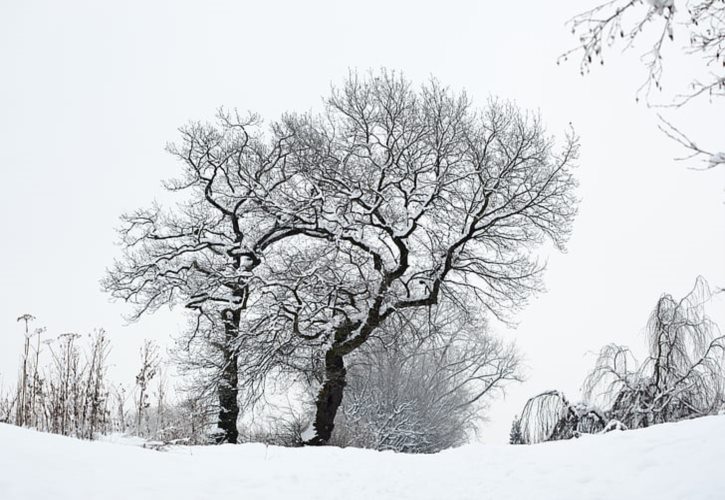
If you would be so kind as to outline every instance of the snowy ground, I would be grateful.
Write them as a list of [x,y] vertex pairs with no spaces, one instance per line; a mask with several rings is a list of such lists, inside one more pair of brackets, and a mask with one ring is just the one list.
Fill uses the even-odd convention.
[[471,499],[564,500],[613,499],[622,500],[725,499],[725,415],[638,430],[533,446],[473,445],[430,456],[417,456],[349,449],[323,448],[289,449],[252,445],[209,447],[180,447],[164,452],[105,442],[85,442],[0,424],[0,500],[167,499],[171,500],[228,498],[259,499]]

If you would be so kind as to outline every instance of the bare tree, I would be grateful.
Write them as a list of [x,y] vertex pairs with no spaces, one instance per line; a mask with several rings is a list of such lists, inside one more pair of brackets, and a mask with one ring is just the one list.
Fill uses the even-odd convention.
[[605,346],[600,353],[595,368],[585,382],[585,394],[589,399],[600,401],[608,410],[610,417],[623,423],[630,428],[636,428],[710,414],[718,410],[723,403],[725,395],[725,337],[705,313],[705,305],[712,295],[703,277],[698,277],[692,291],[679,301],[666,293],[659,299],[646,328],[649,351],[647,358],[639,367],[627,347],[613,345]]
[[93,439],[96,433],[108,431],[110,422],[110,412],[108,408],[109,398],[109,392],[106,379],[107,361],[110,350],[110,344],[106,332],[102,329],[98,329],[90,338],[90,344],[84,369],[86,382],[84,389],[82,420],[81,428],[82,436],[88,439]]
[[261,264],[259,296],[248,312],[249,330],[274,341],[276,349],[315,359],[324,367],[324,380],[316,401],[316,419],[306,436],[310,445],[328,442],[346,382],[345,358],[364,345],[385,322],[401,313],[423,314],[445,294],[453,298],[468,290],[484,307],[501,317],[523,304],[530,292],[539,289],[541,268],[532,249],[546,238],[562,249],[575,213],[574,180],[570,171],[579,151],[575,138],[569,135],[558,153],[537,116],[519,111],[513,104],[491,100],[484,109],[475,109],[465,94],[455,94],[434,81],[417,90],[400,75],[384,71],[364,77],[352,74],[342,87],[334,90],[322,115],[287,116],[282,124],[293,145],[287,162],[294,175],[281,187],[279,195],[266,198],[264,208],[300,232]]
[[113,389],[113,398],[114,402],[113,415],[113,430],[121,433],[125,433],[129,427],[128,416],[126,409],[126,404],[128,397],[127,392],[122,384],[116,384]]
[[157,207],[126,216],[122,233],[125,253],[103,283],[113,295],[138,305],[137,316],[169,303],[181,302],[193,308],[214,333],[223,324],[224,341],[211,344],[221,346],[222,371],[219,382],[220,425],[229,441],[235,441],[238,386],[252,387],[271,370],[313,370],[324,366],[325,379],[317,399],[317,414],[309,443],[324,443],[329,439],[345,385],[344,358],[364,344],[383,322],[405,310],[427,310],[445,293],[471,289],[483,306],[499,315],[523,304],[529,293],[539,288],[541,267],[531,249],[546,239],[562,248],[575,212],[574,182],[570,170],[579,150],[575,138],[569,135],[559,153],[536,116],[520,111],[511,104],[492,101],[485,109],[475,110],[465,94],[456,95],[433,81],[416,92],[404,78],[385,71],[363,79],[354,75],[327,100],[324,115],[289,115],[271,125],[268,139],[262,135],[253,119],[243,120],[222,113],[217,126],[192,125],[182,130],[183,144],[169,148],[185,165],[185,179],[167,185],[171,190],[189,190],[189,201],[166,213]]
[[148,424],[144,430],[142,425],[147,419],[147,409],[151,406],[150,397],[151,383],[158,373],[159,365],[158,346],[150,340],[145,340],[140,352],[141,362],[141,367],[136,377],[136,385],[137,391],[135,403],[136,417],[136,434],[142,436],[149,436]]
[[82,378],[81,355],[77,342],[81,335],[71,332],[59,335],[55,340],[48,341],[49,350],[52,360],[47,377],[48,381],[48,427],[51,432],[66,435],[75,435],[79,426],[79,416],[82,411],[78,403],[82,398],[80,382]]
[[157,383],[156,396],[156,404],[154,424],[154,433],[158,438],[162,438],[166,433],[169,422],[167,413],[169,413],[167,406],[167,381],[165,371],[160,367]]
[[[587,73],[595,62],[603,64],[606,50],[621,43],[628,49],[649,30],[654,34],[654,41],[642,57],[647,69],[647,78],[637,92],[637,99],[643,94],[649,104],[652,89],[662,90],[665,70],[664,44],[673,42],[678,34],[686,41],[683,51],[690,56],[700,58],[703,63],[703,71],[709,73],[708,79],[692,78],[688,89],[679,94],[669,106],[680,107],[701,96],[707,96],[710,100],[725,96],[725,5],[722,0],[609,0],[572,18],[568,24],[572,31],[578,38],[578,44],[560,57],[560,61],[572,56],[581,56],[580,67],[582,74]],[[706,162],[706,169],[725,164],[725,153],[702,147],[661,116],[660,129],[690,151],[692,156],[701,156]]]
[[589,434],[599,432],[605,429],[608,422],[606,415],[596,407],[584,402],[572,404],[561,391],[552,390],[544,392],[529,399],[522,410],[521,417],[515,420],[512,427],[512,436],[516,430],[515,441],[513,438],[511,444],[532,444],[547,441],[563,440],[578,437],[582,434]]
[[373,338],[353,355],[349,363],[348,384],[333,438],[336,444],[413,453],[432,453],[465,443],[483,417],[486,405],[507,382],[520,380],[515,350],[487,334],[483,323],[471,312],[452,308],[450,303],[444,302],[431,308],[431,317],[397,317],[384,324]]
[[705,313],[705,306],[712,294],[705,280],[698,276],[694,287],[683,299],[677,300],[667,294],[660,297],[647,325],[646,331],[650,354],[642,364],[638,364],[628,347],[611,344],[604,347],[600,352],[594,368],[584,383],[584,402],[572,405],[560,391],[547,391],[528,400],[519,419],[514,421],[511,434],[516,436],[515,443],[531,444],[537,442],[571,438],[583,433],[607,432],[616,429],[633,429],[716,413],[721,408],[725,399],[725,337]]
[[249,297],[249,283],[265,249],[287,236],[289,231],[259,208],[257,200],[273,194],[284,179],[288,137],[275,125],[269,138],[263,137],[257,116],[240,117],[237,113],[220,112],[215,124],[192,123],[180,129],[181,141],[168,147],[168,151],[180,160],[183,167],[182,178],[166,183],[166,189],[187,196],[177,205],[164,209],[156,205],[123,216],[123,226],[120,231],[124,254],[103,280],[103,287],[114,296],[137,305],[133,320],[166,304],[182,304],[196,312],[197,327],[193,329],[192,336],[200,331],[204,322],[221,331],[221,341],[212,343],[222,361],[216,384],[222,442],[236,442],[238,434],[236,423],[239,411],[237,399],[238,357],[235,346],[240,335],[240,319]]

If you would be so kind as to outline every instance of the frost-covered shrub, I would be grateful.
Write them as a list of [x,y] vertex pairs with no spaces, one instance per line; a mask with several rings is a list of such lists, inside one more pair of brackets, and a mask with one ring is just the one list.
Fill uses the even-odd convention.
[[484,333],[483,325],[469,316],[449,313],[437,317],[429,324],[419,319],[407,318],[393,325],[399,335],[386,335],[391,341],[385,344],[381,339],[366,346],[354,360],[349,369],[348,384],[333,438],[333,444],[414,453],[431,453],[465,443],[479,420],[488,400],[506,381],[518,378],[518,359],[513,348]]
[[215,414],[212,408],[203,401],[193,397],[186,397],[175,403],[162,406],[152,407],[149,416],[150,420],[155,423],[155,430],[151,438],[164,443],[198,445],[214,444],[215,440],[210,436],[210,430],[215,420]]

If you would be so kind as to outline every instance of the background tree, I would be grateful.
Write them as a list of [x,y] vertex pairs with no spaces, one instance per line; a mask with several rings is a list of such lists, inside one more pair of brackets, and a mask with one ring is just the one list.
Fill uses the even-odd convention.
[[523,438],[521,430],[521,424],[518,416],[514,416],[511,427],[509,437],[509,444],[515,445],[520,444],[524,444]]
[[46,342],[51,361],[42,370],[43,376],[39,378],[39,384],[35,406],[36,429],[88,439],[94,439],[97,433],[107,433],[111,428],[111,414],[109,410],[109,390],[106,378],[108,354],[110,350],[108,338],[103,330],[98,330],[91,335],[86,336],[87,341],[85,347],[78,342],[83,336],[73,333],[66,333]]
[[146,410],[151,406],[150,397],[151,383],[158,373],[159,369],[158,345],[147,339],[140,350],[141,366],[136,377],[136,389],[137,391],[135,403],[136,411],[136,429],[137,435],[149,435],[149,428],[142,429],[142,424],[147,418]]
[[647,324],[646,332],[649,350],[648,358],[639,366],[628,347],[611,344],[604,347],[600,352],[594,368],[584,383],[584,402],[572,405],[560,391],[547,391],[528,400],[519,419],[514,422],[520,435],[520,441],[527,444],[574,437],[580,434],[642,428],[647,426],[717,413],[725,401],[725,337],[705,313],[705,306],[713,295],[703,277],[698,277],[694,287],[686,296],[678,301],[668,294],[661,296]]
[[415,90],[407,80],[391,72],[383,71],[363,77],[353,74],[340,88],[334,89],[322,115],[291,115],[282,121],[285,136],[294,144],[287,159],[292,174],[277,193],[264,199],[265,209],[300,232],[261,263],[259,300],[248,311],[249,328],[281,349],[291,346],[324,366],[324,379],[316,401],[316,418],[305,438],[310,445],[329,441],[346,382],[345,359],[368,341],[385,322],[401,313],[423,315],[443,297],[470,292],[481,306],[501,317],[523,304],[530,292],[539,289],[541,269],[531,249],[546,239],[562,249],[575,213],[574,180],[570,171],[579,151],[575,138],[569,135],[558,153],[537,116],[521,111],[511,104],[492,100],[483,109],[475,109],[465,94],[455,94],[434,81]]
[[[705,96],[712,100],[725,96],[725,3],[721,0],[609,0],[572,18],[568,24],[572,31],[578,38],[578,45],[561,56],[560,60],[566,60],[570,55],[581,56],[580,66],[582,74],[589,72],[591,65],[597,63],[603,64],[606,50],[621,43],[628,49],[635,41],[644,37],[646,32],[650,32],[655,36],[642,58],[647,68],[647,79],[637,91],[638,100],[642,94],[649,103],[652,89],[662,90],[665,73],[665,44],[685,39],[683,52],[693,58],[699,58],[702,62],[702,74],[709,73],[706,78],[694,74],[690,80],[689,87],[676,97],[670,106],[681,107],[698,97]],[[725,164],[725,153],[721,144],[719,151],[701,147],[668,121],[662,119],[660,127],[667,135],[689,149],[693,156],[702,156],[708,167]]]
[[462,310],[445,301],[431,308],[430,317],[403,316],[390,319],[349,361],[348,383],[333,437],[334,444],[413,453],[432,453],[465,443],[484,416],[484,410],[491,397],[502,389],[507,382],[519,380],[517,355],[513,347],[502,343],[487,333],[484,324],[473,311]]
[[647,325],[646,332],[650,354],[639,367],[627,347],[613,345],[605,346],[600,353],[595,368],[585,381],[585,396],[591,400],[599,401],[612,419],[616,419],[631,429],[715,413],[725,401],[725,336],[721,335],[717,325],[705,315],[705,305],[712,295],[703,277],[698,277],[694,288],[679,301],[667,293],[659,299]]
[[[585,402],[572,404],[561,391],[546,391],[531,398],[526,403],[519,419],[515,420],[512,429],[512,439],[511,444],[531,444],[548,441],[571,439],[585,433],[589,434],[603,431],[608,423],[606,415],[597,408]],[[513,441],[515,431],[517,431],[517,442]]]
[[90,338],[90,344],[86,362],[85,375],[85,387],[83,420],[84,438],[93,439],[96,433],[108,431],[110,425],[109,396],[107,377],[108,356],[110,351],[110,343],[105,331],[101,329],[95,332]]

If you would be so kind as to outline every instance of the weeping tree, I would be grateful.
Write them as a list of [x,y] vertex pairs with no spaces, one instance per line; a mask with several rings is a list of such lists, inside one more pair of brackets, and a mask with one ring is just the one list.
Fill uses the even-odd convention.
[[547,240],[562,249],[575,213],[574,181],[571,171],[578,149],[576,139],[569,134],[558,149],[537,116],[520,110],[512,104],[494,100],[477,109],[465,93],[455,93],[434,81],[417,88],[399,75],[384,71],[362,77],[353,73],[341,87],[334,89],[321,114],[291,115],[283,119],[284,133],[294,145],[286,161],[292,176],[275,194],[263,200],[267,210],[299,232],[261,262],[255,306],[246,310],[250,331],[274,346],[273,352],[305,357],[320,366],[324,374],[316,401],[316,417],[304,436],[308,444],[325,444],[330,438],[347,381],[346,361],[389,321],[407,315],[424,315],[445,296],[455,298],[468,291],[482,307],[501,317],[524,304],[530,293],[540,288],[541,270],[534,248]]
[[698,277],[694,287],[686,296],[678,301],[667,293],[659,298],[646,327],[649,355],[639,366],[627,347],[612,345],[604,347],[600,353],[594,369],[585,382],[585,396],[601,401],[607,407],[610,417],[623,423],[630,428],[636,428],[710,414],[718,410],[725,400],[725,336],[721,335],[717,325],[705,314],[705,306],[712,295],[707,283],[702,277]]
[[584,382],[584,402],[572,405],[560,391],[547,391],[528,400],[519,419],[514,421],[516,443],[531,443],[570,438],[583,433],[593,433],[617,429],[635,429],[657,424],[712,414],[718,411],[725,401],[725,336],[721,335],[717,326],[705,313],[705,305],[713,297],[707,282],[698,276],[694,288],[679,301],[667,293],[659,298],[646,327],[649,354],[643,363],[639,364],[628,347],[613,344],[607,345],[600,352],[594,368]]
[[177,203],[164,207],[157,204],[123,215],[120,232],[123,255],[108,271],[102,285],[112,296],[136,305],[130,319],[135,320],[166,305],[183,305],[193,312],[192,336],[214,332],[208,344],[217,360],[218,371],[213,378],[218,401],[220,442],[237,442],[238,392],[238,342],[242,312],[246,308],[255,269],[260,263],[262,252],[292,233],[276,219],[260,209],[260,200],[273,194],[284,180],[288,138],[280,128],[272,125],[266,135],[257,116],[242,117],[235,113],[220,112],[215,123],[192,123],[180,129],[181,140],[166,149],[181,163],[182,176],[165,183],[166,189],[177,195]]
[[582,402],[573,405],[562,392],[553,390],[544,392],[529,399],[522,410],[521,417],[514,420],[511,433],[511,444],[532,444],[541,442],[570,439],[585,434],[595,433],[604,430],[608,423],[606,415],[597,408]]

